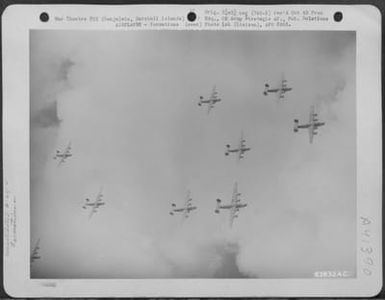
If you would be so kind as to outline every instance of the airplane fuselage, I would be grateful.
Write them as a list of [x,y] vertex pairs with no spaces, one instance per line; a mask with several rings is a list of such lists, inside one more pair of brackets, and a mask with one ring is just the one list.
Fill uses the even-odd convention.
[[218,207],[221,209],[231,209],[235,207],[236,208],[243,208],[247,206],[247,204],[243,204],[239,203],[237,204],[221,205]]
[[56,157],[65,158],[70,157],[73,155],[71,154],[56,154]]
[[186,207],[173,209],[174,212],[182,212],[186,211],[189,212],[198,208],[195,206],[188,206],[190,207]]
[[296,126],[296,128],[300,129],[302,128],[304,129],[309,128],[314,130],[315,129],[316,129],[321,126],[325,125],[325,122],[311,122],[313,123],[304,124]]
[[292,90],[292,88],[275,88],[273,89],[269,89],[265,90],[264,94],[267,95],[267,93],[274,93],[281,92],[282,94]]
[[240,152],[244,153],[245,152],[251,150],[251,148],[238,148],[236,149],[230,149],[226,151],[230,152],[234,152],[232,153]]
[[204,104],[216,104],[214,103],[219,102],[222,100],[219,98],[217,99],[202,100],[201,99],[199,103]]

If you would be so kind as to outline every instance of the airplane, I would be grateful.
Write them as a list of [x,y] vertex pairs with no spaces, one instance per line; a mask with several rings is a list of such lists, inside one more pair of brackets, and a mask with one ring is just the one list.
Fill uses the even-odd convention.
[[184,207],[176,208],[176,204],[174,203],[171,204],[172,208],[171,212],[170,210],[170,215],[174,215],[175,212],[181,212],[183,213],[185,218],[188,218],[190,212],[193,210],[197,209],[197,207],[192,205],[191,203],[192,199],[190,195],[190,191],[188,191],[187,194],[186,198],[185,205]]
[[315,111],[313,104],[310,109],[309,118],[309,123],[300,125],[298,119],[294,119],[294,132],[298,132],[299,129],[303,128],[303,129],[307,128],[308,130],[310,143],[314,142],[313,141],[313,137],[317,134],[317,128],[321,126],[325,125],[325,122],[321,122],[317,119],[318,115]]
[[263,93],[266,97],[268,94],[269,93],[277,93],[278,97],[278,99],[284,99],[284,94],[287,92],[292,90],[292,88],[288,87],[287,86],[287,81],[284,77],[284,75],[282,75],[282,78],[280,86],[276,88],[270,88],[270,85],[266,83],[265,85],[265,89]]
[[200,96],[200,100],[198,104],[200,106],[203,104],[207,104],[208,106],[207,114],[209,114],[210,110],[214,107],[215,103],[219,102],[223,99],[218,98],[218,93],[216,90],[216,86],[214,85],[212,92],[209,98],[205,100],[203,96]]
[[63,152],[60,152],[60,150],[56,150],[56,153],[54,157],[55,161],[57,159],[60,159],[58,165],[59,166],[66,161],[67,158],[72,156],[71,149],[71,143],[70,141],[66,148]]
[[228,143],[226,146],[227,149],[226,150],[225,155],[227,156],[231,153],[237,153],[238,161],[245,156],[243,154],[248,151],[252,149],[251,148],[247,148],[245,144],[246,140],[244,138],[243,133],[242,131],[241,136],[238,148],[231,149],[231,147]]
[[97,212],[99,207],[106,204],[105,203],[104,201],[103,203],[102,196],[103,198],[102,189],[101,187],[100,190],[96,197],[95,201],[91,203],[89,198],[86,198],[85,201],[86,201],[82,208],[85,209],[87,209],[87,207],[91,207],[90,213],[89,216],[89,220],[93,215],[93,214]]
[[40,245],[40,239],[38,239],[36,243],[34,249],[33,247],[32,253],[30,257],[30,262],[32,263],[36,260],[41,258],[38,252],[40,248],[39,243]]
[[238,213],[240,208],[244,208],[248,205],[245,203],[241,203],[241,201],[238,197],[242,194],[238,192],[238,189],[237,182],[235,182],[233,192],[231,203],[226,205],[221,205],[221,199],[217,199],[217,205],[215,211],[215,213],[220,213],[220,209],[229,209],[230,211],[230,227],[232,227],[234,219],[238,217],[237,213]]

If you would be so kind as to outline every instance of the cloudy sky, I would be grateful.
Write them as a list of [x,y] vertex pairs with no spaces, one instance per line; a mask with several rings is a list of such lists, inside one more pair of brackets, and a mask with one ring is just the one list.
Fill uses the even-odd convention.
[[[355,32],[316,32],[114,31],[39,31],[30,32],[31,100],[31,244],[40,238],[41,258],[31,265],[31,276],[45,278],[197,278],[224,277],[293,278],[312,277],[314,271],[335,270],[355,272],[356,167],[355,162]],[[249,203],[229,229],[229,212],[214,213],[216,197],[230,202],[233,186],[237,180],[243,202]],[[293,118],[306,122],[312,103],[325,123],[311,145],[306,131],[293,132]],[[283,73],[293,89],[281,103],[273,95],[263,96],[264,83],[278,84]],[[188,189],[197,208],[187,220],[169,215],[170,203],[183,204]],[[238,142],[242,130],[251,149],[239,164],[234,157],[224,155],[226,145]],[[82,206],[86,197],[95,197],[102,186],[106,203],[90,220]],[[207,116],[206,107],[197,106],[199,95],[208,96],[215,84],[222,100]],[[56,149],[64,149],[70,140],[73,147],[73,157],[59,168],[53,157]]]

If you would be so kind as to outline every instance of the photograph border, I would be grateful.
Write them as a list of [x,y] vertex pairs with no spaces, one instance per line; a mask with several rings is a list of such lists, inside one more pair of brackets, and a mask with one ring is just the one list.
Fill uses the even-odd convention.
[[[95,290],[96,292],[85,295],[90,296],[128,296],[135,297],[146,296],[159,297],[170,296],[189,297],[193,296],[198,297],[208,296],[221,297],[238,296],[242,297],[261,296],[251,293],[240,294],[236,293],[225,293],[221,295],[215,294],[201,294],[191,295],[191,293],[186,293],[180,292],[175,295],[164,293],[166,292],[160,284],[159,281],[161,280],[150,280],[154,290],[156,290],[159,292],[146,294],[147,290],[143,289],[143,287],[137,284],[136,280],[130,280],[133,285],[131,290],[132,294],[111,293],[107,294],[100,290]],[[9,48],[7,48],[9,44],[5,44],[4,41],[5,40],[9,41],[10,35],[8,31],[10,27],[10,23],[16,22],[14,15],[12,15],[14,8],[25,10],[29,6],[9,6],[7,10],[3,14],[2,32],[3,34],[2,39],[3,45],[3,59],[5,56],[5,60],[3,62],[3,83],[3,93],[4,99],[8,99],[9,94],[10,90],[5,89],[11,86],[15,89],[14,80],[17,77],[8,77],[9,73],[9,64],[7,64],[7,52],[9,55]],[[372,82],[370,87],[375,87],[372,95],[369,90],[369,95],[370,95],[376,98],[380,91],[375,88],[381,84],[378,80],[381,73],[381,67],[378,63],[381,56],[381,53],[376,49],[371,48],[367,47],[363,50],[366,54],[371,51],[373,60],[365,61],[365,64],[361,64],[360,71],[363,67],[363,72],[357,71],[357,92],[360,81],[360,77],[367,77],[369,72],[373,72],[373,66],[378,65],[378,70],[376,70],[374,81]],[[345,293],[338,294],[338,292],[332,293],[328,293],[322,289],[327,285],[328,285],[330,280],[324,279],[319,287],[314,287],[315,294],[308,293],[302,294],[296,291],[292,294],[269,294],[269,290],[263,290],[261,294],[266,297],[267,296],[280,296],[284,297],[291,296],[306,296],[310,297],[327,295],[334,296],[359,296],[359,292],[357,289],[354,294],[343,294]],[[377,122],[381,119],[381,115],[382,114],[378,115],[378,110],[373,118],[373,107],[371,107],[365,111],[363,107],[359,107],[363,109],[358,110],[358,114],[362,115],[358,117],[357,122],[364,119],[366,120],[368,115],[372,117],[370,124],[364,124],[360,123],[358,128],[371,133],[373,129],[377,135],[379,130]],[[42,296],[40,295],[49,296],[55,296],[64,295],[60,293],[69,287],[66,282],[66,284],[61,284],[61,288],[53,289],[41,288],[47,292],[44,294],[32,292],[27,295],[34,296]],[[360,138],[366,138],[358,143],[358,148],[361,144],[360,143],[367,145],[367,143],[371,143],[373,145],[372,152],[377,159],[379,154],[378,151],[379,150],[378,146],[381,148],[379,141],[375,141],[373,144],[373,135],[367,134],[368,135],[360,136]],[[7,101],[3,101],[3,106],[5,114],[3,114],[4,121],[3,119],[4,129],[7,125],[7,120],[12,119],[12,112],[8,114],[9,110],[8,111],[9,107],[5,105]],[[186,282],[189,282],[193,285],[195,290],[199,290],[203,288],[202,284],[194,280],[186,279],[182,279]],[[12,288],[9,284],[6,288],[6,292],[11,292],[12,296],[22,296],[26,294],[17,294],[18,291],[14,291],[14,285]],[[369,9],[375,18],[380,18],[382,13],[378,10]],[[26,14],[25,23],[21,24],[17,22],[18,29],[23,26],[25,26],[28,21],[32,21],[32,25],[34,21],[28,19],[28,15],[32,12],[29,11],[27,16]],[[75,287],[75,290],[77,290],[77,294],[65,294],[70,296],[79,295],[83,294],[81,287]],[[119,280],[114,280],[114,282],[111,282],[111,287],[119,289],[120,286],[118,282]],[[365,89],[365,93],[357,93],[357,99],[362,98],[368,97]],[[374,189],[378,188],[378,182],[376,176],[372,181]],[[22,79],[18,75],[19,81],[23,82],[29,76],[29,72],[28,74],[23,74]],[[365,163],[372,166],[377,163],[378,165],[378,160],[375,159],[375,161],[365,161]],[[283,279],[290,284],[296,284],[296,279]],[[277,283],[279,288],[287,288],[287,284],[282,282]],[[91,290],[87,283],[82,280],[75,280],[80,282],[80,284],[87,287]],[[42,6],[29,7],[29,8],[36,11],[40,11]],[[375,230],[375,234],[380,238],[381,232],[376,227]],[[377,239],[374,243],[377,250],[381,249]],[[370,295],[374,295],[379,292],[377,286]],[[362,224],[357,224],[359,233],[362,229]],[[381,266],[377,266],[376,271],[382,273]],[[4,150],[6,156],[8,150],[4,142]],[[338,290],[345,284],[340,282],[340,287],[333,287]],[[5,130],[3,136],[3,141],[6,139],[7,133]],[[26,181],[20,183],[20,188],[26,185]],[[4,169],[6,170],[7,164],[6,159],[4,159]],[[364,36],[361,32],[361,42],[356,43],[362,43]],[[350,281],[350,284],[354,284],[352,280],[344,279],[344,281]],[[20,52],[18,51],[17,55],[22,55],[23,53],[20,48]],[[29,125],[29,120],[23,120],[24,123]],[[50,9],[60,9],[60,6],[56,6]],[[87,7],[78,7],[75,9],[87,9]],[[232,279],[228,279],[233,283],[238,280]],[[20,42],[15,39],[12,42],[16,43]],[[357,70],[359,69],[358,65],[360,61],[357,61]],[[380,178],[381,176],[381,171],[376,169],[376,172],[380,171]],[[226,286],[225,280],[221,279]],[[377,31],[375,36],[379,37]],[[194,7],[194,10],[197,11],[197,7]],[[368,294],[365,294],[361,296],[368,296]],[[364,55],[362,54],[357,54],[357,56]],[[43,279],[40,284],[45,282]],[[15,190],[18,190],[18,187],[15,187]],[[16,23],[12,24],[16,27]],[[39,26],[42,24],[37,24],[35,25]],[[373,34],[373,30],[369,32]],[[31,290],[35,288],[31,286]],[[358,51],[358,44],[357,46],[357,53]],[[29,140],[29,133],[28,135],[28,142]],[[363,162],[360,160],[359,164]],[[365,218],[364,214],[361,216]],[[175,281],[175,288],[177,285]],[[361,28],[357,31],[360,32]],[[362,26],[362,22],[361,24],[358,26]],[[18,69],[19,72],[22,69]],[[365,149],[365,153],[366,151],[369,149]],[[379,38],[379,43],[381,42]],[[375,217],[378,218],[378,215]],[[38,280],[35,282],[39,282]]]

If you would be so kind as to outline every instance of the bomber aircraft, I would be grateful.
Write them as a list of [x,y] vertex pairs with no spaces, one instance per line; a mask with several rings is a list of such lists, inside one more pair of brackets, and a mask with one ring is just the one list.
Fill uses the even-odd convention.
[[89,206],[90,208],[89,220],[93,215],[93,214],[97,212],[100,206],[105,205],[105,202],[103,202],[102,197],[103,197],[102,188],[100,188],[99,192],[93,202],[91,202],[89,198],[87,198],[85,199],[85,203],[82,208],[86,210]]
[[185,205],[182,207],[176,208],[176,204],[174,203],[171,204],[172,208],[171,212],[170,210],[170,215],[174,215],[176,213],[183,213],[184,218],[188,218],[190,212],[193,210],[197,209],[197,207],[196,206],[192,206],[191,202],[192,200],[190,193],[188,190],[185,202]]
[[306,124],[299,125],[299,123],[298,119],[294,119],[294,132],[298,132],[299,129],[308,129],[310,144],[311,142],[312,144],[314,135],[317,135],[317,131],[318,127],[325,125],[325,122],[319,122],[318,117],[317,119],[318,115],[315,111],[313,104],[310,109],[309,118],[309,122]]
[[233,192],[232,199],[230,204],[222,205],[221,204],[221,199],[217,199],[217,205],[215,211],[215,213],[220,213],[220,209],[229,209],[230,211],[230,227],[232,227],[234,219],[238,217],[238,213],[240,209],[245,207],[248,205],[245,203],[241,203],[241,201],[238,197],[242,194],[238,192],[238,189],[237,182],[235,182]]
[[41,258],[41,256],[39,254],[40,245],[39,247],[40,241],[40,239],[38,239],[32,251],[30,258],[30,262],[32,263],[36,260]]
[[57,150],[55,155],[54,157],[55,161],[57,159],[59,159],[58,166],[59,166],[66,161],[67,158],[72,156],[71,149],[71,142],[69,142],[69,143],[63,152],[62,152],[59,150]]
[[285,93],[292,90],[292,88],[287,86],[287,81],[284,76],[283,74],[282,77],[280,85],[277,87],[271,88],[269,84],[267,82],[265,85],[265,89],[263,93],[266,97],[269,93],[277,93],[278,97],[278,100],[284,99],[284,97]]
[[200,100],[198,104],[200,106],[202,106],[202,104],[207,104],[208,109],[207,110],[207,114],[209,114],[211,109],[214,107],[215,103],[219,102],[223,99],[218,98],[218,93],[216,89],[216,86],[214,85],[212,92],[209,98],[205,99],[204,98],[203,96],[200,96]]
[[227,156],[231,153],[236,153],[238,161],[244,157],[244,153],[252,149],[250,147],[246,147],[245,143],[246,141],[244,138],[243,132],[242,131],[239,143],[237,148],[235,148],[231,149],[231,147],[228,143],[226,146],[227,149],[226,150],[225,155]]

